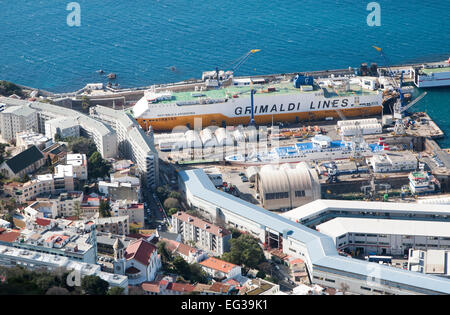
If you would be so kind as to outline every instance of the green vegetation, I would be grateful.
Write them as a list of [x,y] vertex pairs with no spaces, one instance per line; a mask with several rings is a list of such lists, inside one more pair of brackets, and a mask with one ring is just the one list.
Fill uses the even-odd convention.
[[89,98],[87,96],[83,95],[81,99],[82,103],[81,104],[83,110],[88,111],[89,107],[91,106],[90,103]]
[[168,215],[171,216],[177,213],[178,212],[178,208],[170,208],[168,211]]
[[181,256],[174,256],[168,251],[164,242],[157,242],[157,248],[158,252],[161,256],[161,260],[163,265],[163,270],[169,273],[175,273],[179,275],[182,279],[179,280],[186,280],[192,283],[208,283],[208,277],[200,265],[196,264],[190,264],[184,260]]
[[79,288],[71,287],[67,286],[66,279],[70,272],[61,270],[50,272],[44,269],[31,271],[20,267],[6,268],[8,267],[0,267],[0,277],[5,277],[6,281],[0,281],[0,295],[40,295],[47,294],[51,295],[60,294],[80,294],[82,293]]
[[64,140],[68,142],[68,149],[73,152],[75,153],[86,154],[86,156],[90,157],[97,150],[94,142],[92,139],[81,137],[69,137]]
[[167,209],[175,208],[179,208],[180,205],[178,200],[174,198],[170,198],[169,196],[164,202],[164,207]]
[[237,265],[243,265],[248,268],[256,268],[261,263],[266,261],[263,250],[259,244],[257,239],[247,234],[243,234],[235,239],[231,239],[231,244],[230,251],[223,254],[222,259]]
[[85,294],[90,295],[106,295],[108,291],[109,286],[108,282],[104,280],[97,276],[89,275],[90,276],[85,276],[83,277],[81,282],[81,286]]
[[112,287],[108,290],[107,295],[123,295],[124,293],[124,289],[121,287]]
[[0,95],[7,96],[7,97],[12,95],[15,94],[21,97],[25,96],[21,88],[15,84],[7,81],[2,80],[1,82],[0,80]]
[[4,162],[7,158],[8,157],[6,151],[6,147],[7,147],[10,145],[5,143],[0,143],[0,164]]
[[102,158],[100,153],[96,151],[89,157],[88,162],[88,177],[94,179],[98,178],[102,178],[108,175],[111,168],[111,166],[107,161]]
[[106,200],[101,200],[100,203],[99,207],[99,211],[100,217],[104,218],[107,217],[111,217],[111,208],[109,202]]

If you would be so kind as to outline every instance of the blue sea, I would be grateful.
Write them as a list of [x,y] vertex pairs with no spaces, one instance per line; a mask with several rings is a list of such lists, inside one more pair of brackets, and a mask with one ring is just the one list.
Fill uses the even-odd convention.
[[[133,87],[200,77],[202,71],[218,68],[230,69],[233,62],[251,49],[262,49],[237,70],[237,75],[278,73],[356,67],[363,62],[385,63],[371,45],[382,46],[391,64],[440,60],[450,58],[450,1],[436,0],[381,0],[381,27],[369,27],[366,22],[368,1],[352,0],[307,0],[299,1],[277,0],[216,1],[208,0],[133,0],[129,1],[107,0],[78,0],[81,10],[81,27],[67,26],[67,6],[71,0],[30,0],[12,1],[0,0],[0,79],[57,92],[72,91],[92,82],[107,82],[106,77],[98,74],[97,69],[117,73],[120,87]],[[450,135],[450,87],[431,91],[414,109],[428,111],[446,133]],[[450,137],[441,141],[442,146],[450,147]]]

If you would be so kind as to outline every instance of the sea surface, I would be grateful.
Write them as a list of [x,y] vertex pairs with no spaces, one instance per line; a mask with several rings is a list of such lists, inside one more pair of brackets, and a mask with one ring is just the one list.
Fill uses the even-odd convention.
[[[381,8],[381,27],[367,26],[367,4],[371,1],[351,0],[307,0],[299,1],[277,0],[215,0],[79,0],[81,11],[81,27],[69,27],[66,21],[69,13],[65,7],[72,1],[64,0],[0,0],[0,79],[55,92],[73,91],[93,82],[107,82],[105,75],[101,76],[95,71],[102,69],[106,73],[115,72],[121,87],[134,87],[201,77],[202,71],[220,68],[231,69],[234,62],[251,49],[262,49],[238,69],[236,75],[262,74],[358,67],[363,62],[375,62],[381,65],[385,62],[371,46],[376,45],[383,48],[391,64],[445,60],[450,57],[450,0],[386,0],[378,1]],[[427,111],[446,133],[450,135],[450,88],[432,90],[414,109]],[[450,137],[439,142],[443,147],[450,147]]]

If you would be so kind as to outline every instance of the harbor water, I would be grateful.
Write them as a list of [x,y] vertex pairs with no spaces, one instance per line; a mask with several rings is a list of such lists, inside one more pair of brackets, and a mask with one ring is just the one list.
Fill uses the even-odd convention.
[[[229,69],[234,61],[251,49],[262,49],[237,70],[237,75],[263,74],[356,67],[363,62],[385,63],[371,45],[382,46],[392,64],[442,60],[450,58],[450,21],[448,17],[450,1],[432,0],[426,2],[415,0],[380,0],[381,12],[381,27],[367,26],[367,1],[342,0],[304,1],[269,0],[227,1],[174,0],[137,0],[131,1],[105,0],[77,0],[81,8],[81,27],[67,26],[67,4],[72,1],[32,0],[14,1],[0,0],[0,49],[0,78],[21,84],[57,92],[74,91],[91,82],[107,82],[106,74],[114,72],[121,87],[134,87],[201,77],[202,71],[217,67]],[[446,134],[450,134],[450,87],[431,91],[413,110],[426,110]],[[440,140],[442,147],[450,147],[450,137]],[[101,69],[105,71],[104,76],[96,73]]]

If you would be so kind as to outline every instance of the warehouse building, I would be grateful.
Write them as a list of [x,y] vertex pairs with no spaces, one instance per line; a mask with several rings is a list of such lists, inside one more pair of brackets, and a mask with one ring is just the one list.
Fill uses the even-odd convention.
[[378,255],[408,255],[410,247],[423,250],[441,248],[450,248],[450,222],[420,221],[381,219],[353,218],[340,217],[329,221],[317,226],[316,230],[332,238],[338,250],[344,250],[355,255],[375,253]]
[[190,207],[199,211],[204,215],[223,220],[227,224],[250,234],[259,239],[265,248],[275,248],[282,249],[283,253],[304,260],[309,279],[313,283],[338,289],[345,285],[349,292],[360,294],[450,294],[450,281],[439,277],[417,274],[413,278],[409,271],[350,258],[339,255],[332,239],[323,234],[252,204],[216,189],[205,173],[200,169],[179,172],[180,179],[179,186],[185,191],[187,202]]
[[320,183],[316,171],[310,168],[307,163],[302,162],[294,166],[287,164],[281,165],[279,169],[269,165],[262,167],[256,178],[256,188],[259,194],[261,202],[264,208],[269,210],[290,209],[306,204],[321,197]]

